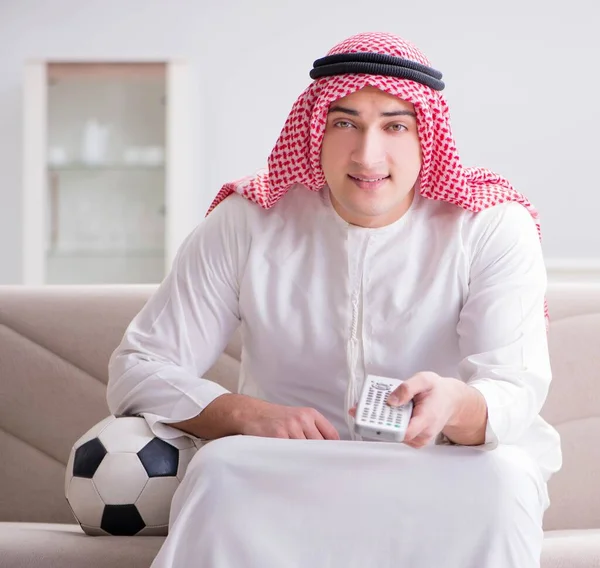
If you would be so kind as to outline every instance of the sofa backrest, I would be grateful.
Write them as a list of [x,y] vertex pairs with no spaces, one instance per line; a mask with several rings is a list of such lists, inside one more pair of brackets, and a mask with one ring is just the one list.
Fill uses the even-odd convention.
[[[121,339],[126,327],[154,290],[156,286],[60,286],[26,287],[0,286],[0,457],[0,521],[75,522],[64,496],[64,480],[66,463],[73,443],[92,426],[109,414],[105,398],[108,359]],[[240,346],[237,331],[234,339],[206,376],[235,391],[239,372]]]
[[600,528],[600,492],[597,487],[600,476],[600,284],[557,284],[548,287],[548,301],[551,319],[549,335],[549,342],[553,379],[548,397],[541,414],[550,423],[557,428],[561,436],[563,455],[563,467],[549,482],[551,505],[545,516],[545,528]]
[[[120,340],[126,327],[154,290],[156,286],[56,286],[34,287],[0,286],[0,457],[0,521],[74,522],[64,496],[65,467],[72,444],[88,429],[108,414],[105,398],[108,359]],[[548,296],[551,315],[549,342],[555,379],[542,415],[558,428],[563,438],[564,468],[550,480],[552,504],[545,518],[546,529],[600,527],[600,495],[594,481],[600,477],[600,408],[600,353],[596,345],[600,336],[600,284],[596,286],[555,285],[550,287]],[[241,346],[237,331],[229,345],[206,376],[236,391]]]

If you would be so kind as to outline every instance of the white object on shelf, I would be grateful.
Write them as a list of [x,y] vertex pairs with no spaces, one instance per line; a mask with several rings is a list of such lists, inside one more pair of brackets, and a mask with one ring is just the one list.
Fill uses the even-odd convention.
[[143,163],[147,165],[161,165],[164,161],[164,149],[160,146],[150,146],[143,148],[142,158],[143,156]]
[[60,146],[53,146],[48,149],[48,161],[50,165],[55,166],[60,166],[64,165],[68,163],[68,155],[67,151],[64,147]]
[[97,165],[102,163],[106,160],[109,132],[109,127],[100,123],[95,119],[90,119],[85,124],[82,135],[81,159],[83,163]]
[[133,146],[125,149],[123,155],[123,159],[124,163],[131,165],[136,165],[142,163],[142,148],[135,146],[134,148]]
[[155,166],[162,165],[164,162],[164,148],[161,146],[145,146],[141,147],[135,146],[127,147],[123,154],[123,159],[124,163],[131,165],[144,164],[142,165]]

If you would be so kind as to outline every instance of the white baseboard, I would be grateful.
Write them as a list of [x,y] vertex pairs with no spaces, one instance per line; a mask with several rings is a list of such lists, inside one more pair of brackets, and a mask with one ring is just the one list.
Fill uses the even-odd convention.
[[555,258],[546,259],[546,265],[549,282],[595,282],[600,283],[600,258],[565,259]]

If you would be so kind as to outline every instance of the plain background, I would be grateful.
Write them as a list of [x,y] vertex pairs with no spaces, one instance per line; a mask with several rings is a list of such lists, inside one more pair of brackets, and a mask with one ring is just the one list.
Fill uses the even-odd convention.
[[507,0],[490,4],[475,0],[404,2],[393,0],[210,0],[0,0],[0,284],[17,284],[21,281],[22,75],[26,59],[90,60],[183,59],[192,62],[196,80],[196,106],[190,110],[190,120],[197,126],[195,177],[198,189],[198,222],[223,183],[250,174],[263,166],[294,101],[310,81],[308,74],[314,61],[340,40],[362,31],[390,31],[415,43],[444,75],[453,129],[464,165],[486,167],[505,176],[534,203],[541,215],[546,259],[550,265],[600,266],[599,192],[596,177],[600,115],[598,102],[600,41],[597,25],[600,9],[594,0],[555,1]]

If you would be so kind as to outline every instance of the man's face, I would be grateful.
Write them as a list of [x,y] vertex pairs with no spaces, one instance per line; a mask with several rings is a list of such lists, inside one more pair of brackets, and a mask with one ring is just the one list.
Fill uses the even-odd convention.
[[413,190],[421,168],[422,156],[414,105],[380,90],[369,86],[340,99],[330,105],[321,151],[321,166],[330,189],[334,208],[343,219],[352,224],[372,228],[385,226],[400,218],[407,210],[412,202]]

